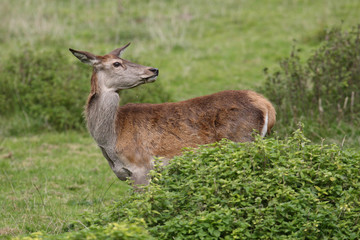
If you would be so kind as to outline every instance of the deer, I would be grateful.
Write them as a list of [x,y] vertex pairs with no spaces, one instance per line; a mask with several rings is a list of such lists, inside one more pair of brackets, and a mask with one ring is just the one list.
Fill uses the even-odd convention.
[[148,174],[154,167],[155,159],[161,159],[163,165],[168,164],[170,160],[176,156],[181,155],[184,148],[189,147],[195,148],[201,145],[217,142],[224,138],[236,142],[249,142],[254,140],[254,130],[263,137],[268,134],[276,122],[276,113],[272,104],[262,95],[250,90],[227,90],[178,102],[169,102],[157,104],[139,103],[130,103],[120,106],[120,100],[119,91],[136,87],[142,84],[155,82],[160,71],[156,68],[136,64],[120,57],[130,43],[124,46],[116,49],[105,55],[101,56],[95,55],[89,52],[69,49],[81,62],[92,66],[91,87],[84,111],[88,130],[100,149],[115,175],[122,181],[129,179],[136,186],[149,184],[150,178]]

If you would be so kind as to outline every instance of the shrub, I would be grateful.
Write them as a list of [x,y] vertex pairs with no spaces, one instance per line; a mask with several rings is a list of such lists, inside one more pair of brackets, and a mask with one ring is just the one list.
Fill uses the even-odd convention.
[[0,113],[9,117],[17,112],[24,112],[31,118],[38,119],[42,122],[44,127],[60,130],[65,129],[80,129],[83,125],[82,114],[84,102],[89,88],[87,85],[89,81],[89,70],[79,65],[70,64],[69,60],[65,57],[64,53],[57,50],[48,50],[37,52],[26,49],[20,54],[10,56],[8,60],[2,65],[3,70],[0,74],[0,79],[2,87],[0,91],[3,97],[0,101]]
[[30,236],[14,238],[14,240],[23,240],[40,239],[59,240],[63,239],[74,240],[90,239],[109,240],[149,240],[153,239],[143,227],[137,224],[119,223],[111,223],[105,226],[98,226],[94,225],[88,228],[75,232],[71,232],[58,235],[48,235],[41,232],[36,232],[29,235]]
[[[350,124],[354,129],[359,128],[360,123],[358,117],[360,113],[360,25],[349,32],[343,32],[340,28],[335,28],[329,31],[322,46],[303,64],[299,56],[298,49],[294,48],[290,57],[280,62],[281,70],[273,74],[269,74],[266,69],[267,80],[263,92],[275,104],[278,115],[277,130],[283,134],[291,132],[296,128],[298,121],[303,121],[313,132],[308,134],[314,139],[318,139],[324,136],[329,136],[329,129],[339,129],[337,125],[342,125],[343,123]],[[340,131],[343,135],[347,134],[340,127]]]
[[[26,48],[21,54],[10,56],[8,60],[3,62],[1,66],[0,77],[0,115],[10,117],[18,113],[22,114],[29,117],[33,128],[37,127],[41,130],[45,128],[58,130],[77,129],[84,129],[85,126],[82,114],[83,110],[90,87],[90,79],[91,71],[90,67],[84,64],[70,61],[71,57],[66,55],[71,53],[57,50],[45,50],[37,52]],[[124,91],[122,104],[137,99],[137,102],[155,102],[170,101],[170,96],[163,89],[159,83],[149,87],[144,87],[138,91],[134,90]],[[10,129],[9,132],[20,133],[16,130]],[[19,128],[18,124],[12,128]]]
[[293,136],[282,140],[272,138],[264,139],[258,138],[252,143],[235,143],[225,140],[185,152],[183,156],[175,157],[167,167],[161,171],[157,169],[152,172],[152,182],[142,193],[133,192],[112,207],[89,220],[88,224],[104,224],[117,221],[132,221],[143,218],[151,235],[160,239],[313,239],[356,239],[360,233],[360,173],[360,153],[349,149],[343,150],[335,145],[312,145],[298,129]]

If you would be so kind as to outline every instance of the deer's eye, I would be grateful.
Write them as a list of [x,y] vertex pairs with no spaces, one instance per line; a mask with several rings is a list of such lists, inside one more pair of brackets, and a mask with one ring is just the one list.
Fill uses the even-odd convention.
[[113,63],[113,66],[117,68],[117,67],[121,66],[121,63],[120,62],[117,62]]

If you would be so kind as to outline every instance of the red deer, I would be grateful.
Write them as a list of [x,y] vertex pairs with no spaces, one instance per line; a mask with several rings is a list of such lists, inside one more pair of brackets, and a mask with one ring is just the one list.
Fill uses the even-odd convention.
[[118,91],[135,87],[142,84],[155,81],[159,73],[158,69],[135,64],[119,57],[129,45],[128,44],[103,56],[98,56],[88,52],[69,49],[81,61],[92,66],[91,89],[87,102],[85,112],[88,130],[98,145],[113,171],[120,180],[132,179],[135,184],[148,184],[149,179],[147,175],[153,167],[155,157],[162,157],[165,165],[173,156],[180,155],[183,147],[193,147],[218,141],[224,138],[237,142],[253,141],[253,130],[257,131],[263,136],[269,133],[275,122],[276,113],[271,103],[261,95],[252,91],[228,90],[179,102],[173,102],[158,104],[127,104],[119,107],[119,99]]

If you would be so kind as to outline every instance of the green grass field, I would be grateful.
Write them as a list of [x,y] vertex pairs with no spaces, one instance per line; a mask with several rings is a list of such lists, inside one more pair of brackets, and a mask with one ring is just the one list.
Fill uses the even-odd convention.
[[[265,1],[255,0],[186,0],[182,1],[164,0],[129,0],[107,1],[93,0],[73,1],[67,0],[57,1],[35,0],[1,0],[0,5],[0,64],[5,63],[11,54],[20,54],[30,48],[40,52],[49,49],[56,49],[76,64],[82,64],[69,53],[68,48],[90,51],[96,54],[104,54],[129,42],[133,42],[123,57],[144,65],[149,65],[160,69],[160,76],[155,84],[162,84],[175,100],[181,100],[226,89],[257,89],[264,81],[263,69],[267,67],[272,71],[278,70],[278,60],[288,56],[294,43],[302,49],[302,56],[306,57],[319,45],[327,29],[341,25],[346,29],[359,24],[360,1],[354,0],[316,0]],[[10,136],[3,131],[9,123],[0,115],[0,200],[2,207],[0,211],[0,238],[42,230],[49,233],[61,233],[69,223],[80,220],[79,214],[100,211],[104,205],[108,205],[125,194],[128,185],[118,181],[93,141],[87,133],[79,132],[29,134],[26,130],[18,136]],[[27,122],[25,116],[17,121]]]
[[1,190],[0,201],[2,205],[0,212],[0,235],[15,235],[21,233],[42,230],[57,233],[61,232],[70,222],[76,221],[79,213],[99,211],[102,206],[110,204],[124,193],[127,188],[126,184],[117,180],[93,142],[87,135],[71,132],[65,133],[51,133],[32,136],[1,139],[0,150],[0,157],[1,179],[0,186]]

